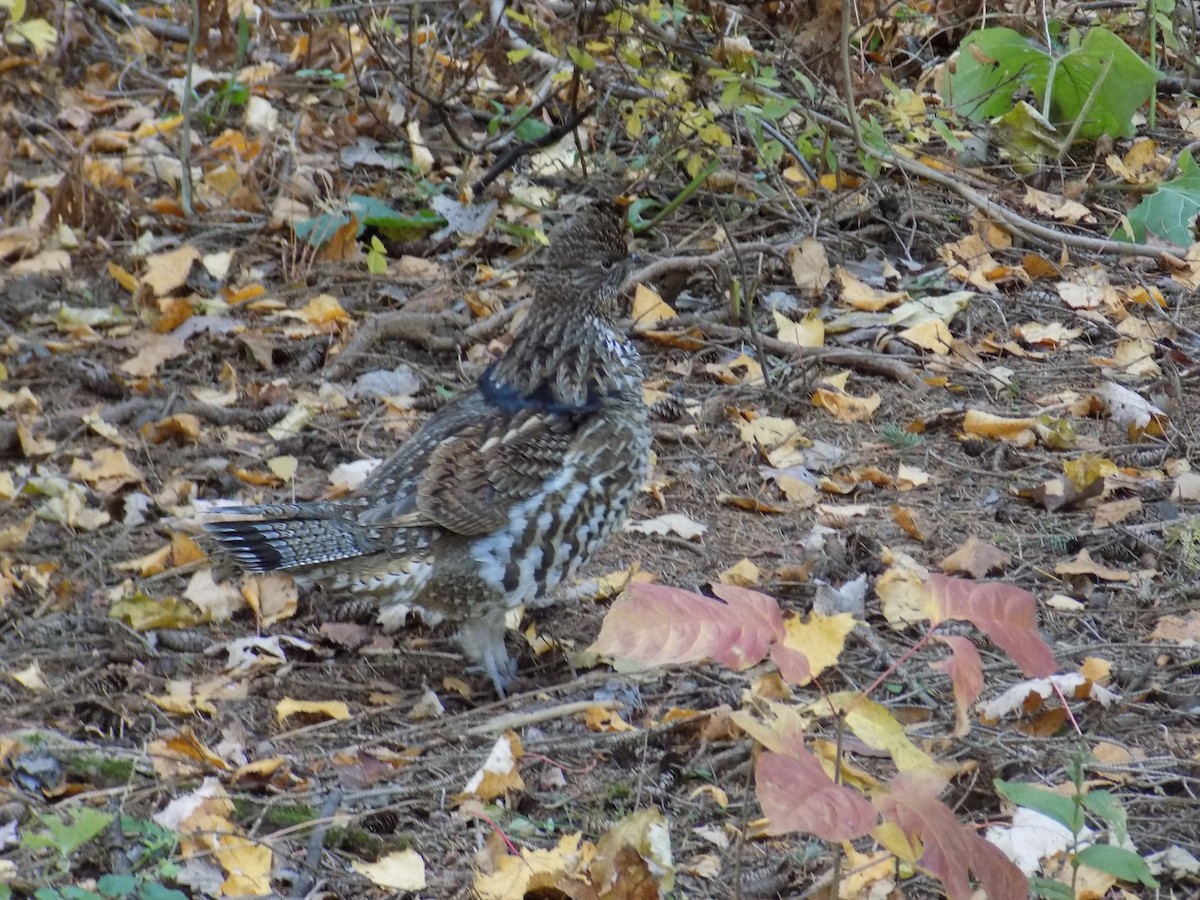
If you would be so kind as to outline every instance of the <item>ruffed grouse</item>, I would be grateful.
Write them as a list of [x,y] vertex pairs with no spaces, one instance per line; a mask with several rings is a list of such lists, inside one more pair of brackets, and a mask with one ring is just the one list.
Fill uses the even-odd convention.
[[285,570],[338,590],[374,596],[382,606],[404,603],[456,622],[464,654],[484,668],[501,696],[516,670],[504,647],[505,612],[520,604],[538,601],[576,571],[620,524],[646,473],[650,441],[639,354],[617,325],[621,287],[631,267],[618,208],[606,202],[590,206],[553,234],[544,267],[535,278],[532,304],[507,353],[487,368],[475,387],[441,409],[353,493],[339,500],[222,508],[205,527],[241,567],[253,572]]

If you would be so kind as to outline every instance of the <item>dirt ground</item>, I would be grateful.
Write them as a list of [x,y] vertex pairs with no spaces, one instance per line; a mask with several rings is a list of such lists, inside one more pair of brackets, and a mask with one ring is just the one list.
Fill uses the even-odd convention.
[[[440,262],[441,281],[368,276],[362,263],[281,264],[287,241],[276,229],[203,222],[178,234],[207,252],[233,249],[242,269],[257,267],[269,295],[292,309],[328,292],[351,316],[327,335],[295,339],[269,314],[238,306],[189,336],[185,352],[136,385],[120,369],[137,350],[140,310],[107,269],[128,245],[91,244],[74,253],[69,275],[0,275],[4,392],[31,391],[37,407],[14,407],[0,430],[1,465],[19,492],[0,503],[0,533],[24,528],[44,497],[22,489],[33,475],[63,474],[115,443],[82,422],[88,410],[110,415],[125,453],[145,478],[108,494],[92,486],[83,501],[112,519],[93,531],[35,517],[23,542],[0,553],[7,580],[0,607],[0,826],[80,798],[143,820],[197,784],[197,769],[226,783],[245,834],[273,848],[276,890],[290,896],[387,896],[350,866],[411,845],[426,861],[429,897],[469,897],[479,852],[500,831],[518,844],[546,845],[574,830],[594,840],[630,811],[657,806],[670,820],[678,897],[802,897],[828,874],[829,851],[817,840],[768,838],[712,843],[708,825],[741,835],[761,813],[753,795],[753,741],[705,732],[705,717],[660,723],[670,711],[739,708],[755,676],[707,664],[623,674],[577,654],[595,638],[611,598],[586,589],[524,620],[556,647],[538,655],[518,631],[509,635],[521,663],[512,697],[494,700],[484,677],[467,672],[447,632],[415,621],[384,635],[361,605],[306,588],[296,613],[260,631],[295,638],[284,659],[235,678],[245,692],[183,717],[150,699],[229,674],[228,643],[260,632],[244,602],[224,621],[138,630],[109,613],[119,597],[181,598],[202,561],[147,576],[116,567],[157,550],[185,529],[176,513],[189,500],[319,497],[335,465],[385,455],[448,394],[464,389],[504,343],[502,327],[487,341],[379,337],[338,372],[337,356],[371,317],[414,307],[474,320],[464,301],[477,261],[506,266],[518,254],[493,233],[466,249],[422,240],[388,249]],[[819,580],[835,584],[884,572],[884,551],[904,552],[931,568],[974,535],[1012,554],[1003,577],[1040,598],[1040,627],[1065,672],[1094,656],[1109,661],[1116,704],[1073,703],[1074,725],[1012,716],[957,738],[949,680],[926,666],[943,654],[929,645],[889,677],[878,697],[906,722],[912,739],[964,768],[945,799],[961,819],[983,824],[1004,819],[992,778],[1059,784],[1078,750],[1107,742],[1133,754],[1126,767],[1088,770],[1119,796],[1139,853],[1180,847],[1200,857],[1200,665],[1194,648],[1149,640],[1161,618],[1194,610],[1198,571],[1170,535],[1195,515],[1195,503],[1171,498],[1171,481],[1133,476],[1194,455],[1200,389],[1186,362],[1163,363],[1178,376],[1149,393],[1171,403],[1167,437],[1128,443],[1124,430],[1102,416],[1071,418],[1078,439],[1068,452],[965,437],[964,411],[1036,417],[1050,398],[1094,392],[1121,335],[1111,323],[1066,308],[1048,281],[1014,284],[974,300],[952,328],[969,345],[1027,322],[1058,322],[1081,333],[1052,352],[1006,356],[1008,387],[983,370],[897,342],[848,345],[862,356],[852,363],[757,347],[752,331],[729,318],[728,272],[700,269],[660,292],[682,315],[662,328],[690,341],[637,336],[651,384],[674,397],[655,406],[654,487],[638,499],[632,520],[678,512],[708,527],[700,539],[620,533],[586,569],[586,580],[634,565],[663,583],[699,590],[746,557],[762,570],[758,587],[792,611],[808,611]],[[936,248],[967,233],[969,208],[935,186],[883,177],[862,186],[865,213],[849,223],[823,219],[815,230],[835,265],[863,260],[871,248],[910,264],[897,288],[933,281],[953,289]],[[733,420],[747,412],[793,418],[808,440],[826,442],[844,454],[830,473],[910,464],[931,477],[914,491],[860,481],[828,504],[868,504],[868,515],[839,521],[825,509],[790,504],[763,474],[764,458],[741,438]],[[813,230],[812,224],[731,196],[703,194],[637,245],[651,260],[702,253],[721,216],[743,239],[776,240]],[[1130,477],[1110,495],[1141,497],[1142,510],[1116,527],[1096,528],[1092,503],[1055,511],[1015,493],[1061,474],[1064,460],[1092,453],[1117,462]],[[921,631],[890,628],[869,592],[866,621],[820,686],[825,691],[864,688],[906,653]],[[514,804],[466,819],[453,802],[502,731],[520,731],[526,787]],[[1185,358],[1200,331],[1200,301],[1168,280],[1155,263],[1103,260],[1113,284],[1152,284],[1163,290],[1171,322]],[[229,761],[283,758],[283,769],[238,781],[212,760],[170,777],[151,765],[154,742],[181,736]],[[148,441],[142,427],[195,407],[193,389],[221,387],[226,365],[239,373],[238,401],[203,418],[197,438]],[[818,379],[851,367],[851,393],[881,398],[869,422],[842,422],[810,402]],[[411,410],[347,391],[360,374],[409,365],[421,383]],[[323,410],[294,437],[267,434],[295,397],[330,388],[348,397],[344,407]],[[129,843],[114,833],[70,865],[78,879],[128,867]],[[752,315],[761,335],[776,333],[765,296],[797,292],[786,266],[766,262]],[[131,327],[64,331],[55,306],[122,310]],[[294,484],[255,487],[237,474],[284,454],[300,460]],[[984,698],[995,697],[1022,677],[1008,658],[978,638],[986,666]],[[347,703],[349,719],[276,718],[283,698]],[[588,703],[616,699],[633,731],[591,731],[579,713]],[[766,366],[771,386],[723,381],[711,369],[744,353]],[[1056,574],[1080,552],[1136,580]],[[40,884],[46,857],[14,846],[20,889]],[[178,499],[151,505],[137,525],[125,524],[128,494]],[[1163,896],[1197,896],[1200,878],[1163,875]],[[788,312],[798,319],[810,304],[828,319],[839,313],[833,288]],[[54,444],[33,458],[23,452],[18,421]],[[922,542],[895,522],[892,506],[907,507],[921,524]],[[431,689],[444,709],[438,718],[415,718],[412,711]],[[938,896],[936,883],[922,876],[903,883],[904,896]],[[708,878],[688,866],[715,853],[722,875]],[[900,222],[879,208],[882,200],[922,214]],[[866,747],[851,748],[851,759],[868,770],[878,764]],[[41,675],[37,690],[11,677],[34,667]],[[1044,602],[1057,593],[1080,601],[1071,611]],[[519,303],[525,282],[519,275],[504,307]],[[833,525],[816,550],[810,541],[817,524]],[[919,376],[921,388],[897,378],[898,365]],[[716,785],[729,796],[724,807],[702,788]],[[1028,249],[1018,244],[1001,261],[1017,264]]]

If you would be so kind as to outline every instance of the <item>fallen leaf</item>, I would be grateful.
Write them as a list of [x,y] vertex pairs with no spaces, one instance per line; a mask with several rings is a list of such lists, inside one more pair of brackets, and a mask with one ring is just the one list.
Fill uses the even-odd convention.
[[708,526],[694,520],[682,514],[673,513],[659,516],[651,519],[636,521],[627,521],[624,527],[624,531],[646,534],[666,535],[674,534],[686,540],[692,540],[700,537],[708,530]]
[[408,849],[389,853],[371,864],[351,860],[351,868],[369,879],[378,886],[389,890],[411,892],[424,891],[427,885],[424,860],[415,850]]

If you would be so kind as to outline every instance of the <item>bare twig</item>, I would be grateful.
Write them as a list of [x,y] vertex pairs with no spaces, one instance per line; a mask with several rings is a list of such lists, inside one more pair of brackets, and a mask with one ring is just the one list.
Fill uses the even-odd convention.
[[123,4],[110,0],[84,0],[89,4],[110,18],[123,24],[140,26],[155,37],[180,43],[188,43],[191,33],[190,29],[164,19],[147,18],[131,11]]
[[[759,336],[764,351],[787,358],[804,359],[813,359],[833,365],[845,366],[855,370],[885,376],[905,385],[914,391],[924,392],[927,388],[925,382],[902,360],[881,354],[866,351],[831,348],[805,348],[773,337]],[[746,334],[742,328],[697,320],[693,325],[708,337],[719,339],[746,339]]]
[[418,313],[401,310],[374,315],[359,325],[353,337],[341,352],[327,364],[324,370],[325,376],[332,379],[343,378],[369,349],[382,341],[392,339],[404,340],[432,351],[450,351],[460,346],[457,337],[443,333],[446,327],[460,332],[470,323],[465,317],[454,313]]

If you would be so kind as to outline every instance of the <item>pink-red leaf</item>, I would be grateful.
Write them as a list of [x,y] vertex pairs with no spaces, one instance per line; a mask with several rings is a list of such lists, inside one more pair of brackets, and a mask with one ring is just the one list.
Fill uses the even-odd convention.
[[1036,624],[1037,599],[1030,593],[1014,585],[1002,582],[977,582],[934,573],[930,575],[927,583],[931,604],[933,625],[950,618],[968,621],[986,633],[991,640],[1007,653],[1026,674],[1032,677],[1047,677],[1057,669],[1052,650],[1038,632]]
[[732,585],[715,585],[719,600],[691,592],[656,584],[633,583],[608,611],[592,651],[648,665],[681,664],[709,658],[740,672],[763,660],[771,643],[782,638],[784,631],[782,616],[776,601],[767,595]]
[[770,655],[772,660],[777,666],[784,681],[791,685],[806,685],[813,679],[811,665],[806,654],[801,651],[776,643],[770,649]]
[[951,650],[951,656],[931,664],[932,668],[943,672],[950,677],[956,703],[956,735],[963,736],[969,731],[969,712],[971,706],[979,696],[983,687],[983,671],[982,662],[977,649],[971,641],[964,637],[935,635],[937,639],[949,646]]
[[769,821],[769,834],[780,835],[798,831],[810,833],[829,841],[851,840],[866,834],[877,822],[877,812],[856,790],[832,782],[817,758],[801,747],[796,747],[790,755],[767,751],[762,753],[756,767],[756,791],[761,806]]
[[965,900],[971,896],[968,873],[973,874],[983,887],[989,900],[1025,900],[1028,896],[1028,880],[1018,867],[1004,855],[1000,849],[987,841],[968,826],[958,822],[953,811],[937,798],[944,784],[941,779],[920,773],[901,773],[892,780],[888,791],[876,794],[873,802],[886,819],[896,824],[910,840],[919,839],[925,850],[918,864],[941,880],[948,900]]

